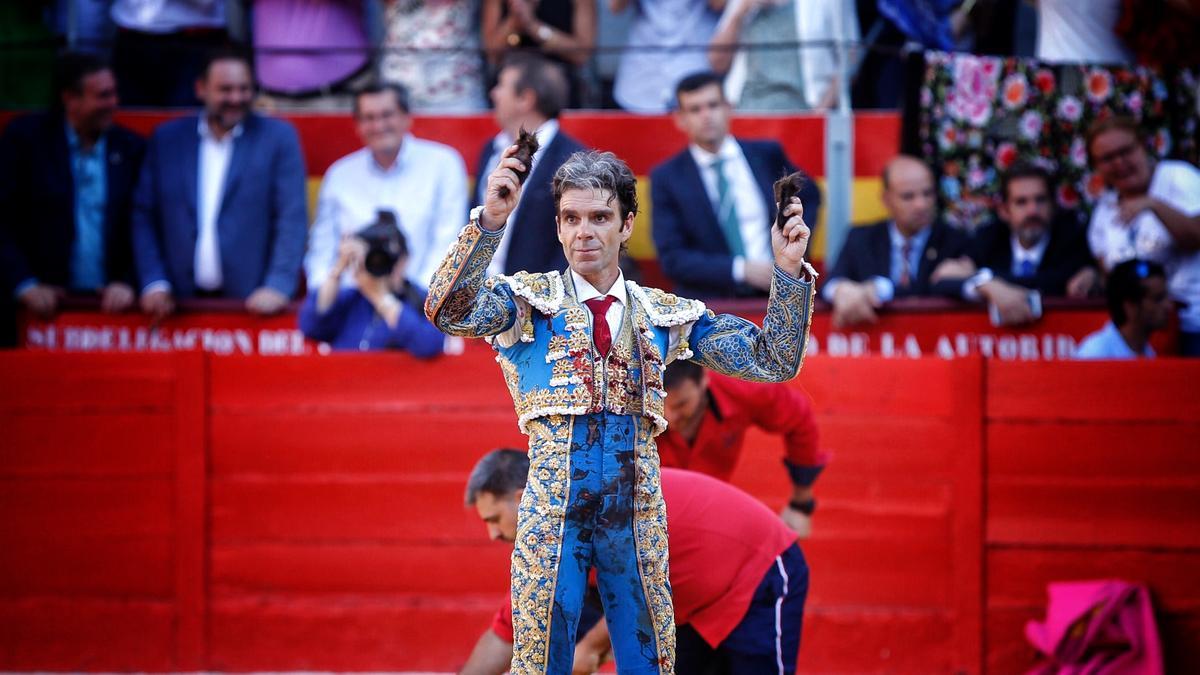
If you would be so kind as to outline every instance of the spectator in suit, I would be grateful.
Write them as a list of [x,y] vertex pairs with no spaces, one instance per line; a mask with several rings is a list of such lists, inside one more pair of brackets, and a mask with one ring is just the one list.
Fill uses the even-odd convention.
[[889,220],[851,229],[823,290],[824,299],[833,304],[835,325],[848,326],[875,321],[879,309],[896,298],[930,296],[958,297],[961,291],[961,278],[932,281],[932,273],[943,261],[963,256],[967,250],[967,237],[938,219],[933,174],[925,163],[912,156],[900,155],[888,162],[882,173],[883,202],[889,214]]
[[1200,169],[1184,161],[1155,160],[1147,150],[1147,144],[1136,121],[1129,117],[1113,116],[1097,121],[1087,132],[1087,146],[1091,163],[1108,188],[1097,201],[1090,220],[1088,238],[1092,252],[1103,268],[1108,270],[1125,260],[1136,258],[1161,263],[1168,272],[1168,287],[1173,297],[1185,304],[1180,310],[1181,352],[1188,356],[1200,356]]
[[159,318],[173,312],[175,298],[218,297],[243,299],[249,312],[266,315],[282,311],[296,290],[302,262],[307,225],[305,171],[297,134],[288,123],[251,113],[254,86],[249,59],[238,51],[215,51],[194,88],[204,104],[201,114],[185,116],[162,124],[151,137],[136,194],[133,222],[135,260],[142,287],[141,306],[146,312]]
[[[777,142],[737,139],[728,132],[733,110],[725,98],[720,77],[710,72],[700,72],[684,78],[676,87],[675,125],[688,136],[689,146],[651,171],[653,236],[660,263],[680,295],[699,298],[765,296],[770,287],[773,265],[769,233],[776,214],[773,192],[773,182],[796,169]],[[820,197],[816,184],[810,181],[801,195],[806,222],[817,223]]]
[[742,381],[707,371],[694,361],[676,360],[664,372],[664,386],[668,394],[664,413],[669,427],[656,439],[662,466],[696,471],[729,483],[740,459],[747,430],[752,426],[782,437],[786,450],[784,463],[793,489],[791,497],[779,516],[803,539],[811,532],[811,517],[816,505],[812,487],[826,464],[826,457],[819,449],[819,434],[811,398],[801,390],[781,384]]
[[[333,349],[366,351],[388,349],[404,349],[422,359],[442,354],[445,336],[425,318],[422,308],[425,300],[425,291],[408,280],[406,275],[409,252],[403,233],[398,229],[394,213],[381,211],[377,221],[356,234],[342,239],[336,264],[319,288],[311,292],[300,311],[298,319],[301,331],[310,339],[324,343]],[[352,275],[353,287],[345,288],[338,282],[344,271]]]
[[510,215],[501,241],[487,274],[514,274],[518,271],[541,272],[566,269],[567,262],[552,230],[556,215],[550,184],[554,174],[570,155],[585,148],[582,144],[560,130],[558,116],[568,100],[568,84],[560,66],[540,56],[527,53],[513,53],[506,58],[490,95],[494,106],[494,117],[501,131],[482,148],[476,178],[473,204],[482,204],[488,176],[499,162],[503,151],[514,142],[521,128],[536,133],[540,146],[532,161],[532,167],[522,191],[516,208]]
[[[422,287],[428,287],[430,279],[468,216],[466,166],[456,150],[442,144],[418,138],[410,134],[411,120],[407,92],[396,83],[369,85],[355,95],[353,109],[356,131],[365,146],[335,162],[326,172],[321,187],[305,260],[308,289],[320,288],[338,256],[338,247],[344,236],[368,226],[380,208],[393,212],[408,243],[410,276]],[[345,274],[341,285],[353,285],[352,275]]]
[[977,232],[969,247],[969,259],[945,261],[933,274],[933,280],[969,275],[963,285],[963,298],[972,301],[982,300],[996,306],[1004,325],[1016,325],[1026,323],[1036,318],[1031,312],[1029,293],[1034,290],[1046,297],[1085,298],[1098,289],[1099,277],[1088,249],[1085,231],[1071,213],[1055,210],[1053,182],[1048,172],[1032,164],[1020,163],[1015,165],[1002,177],[997,219]]
[[1153,358],[1155,353],[1149,342],[1150,336],[1167,325],[1174,304],[1168,294],[1166,272],[1157,262],[1132,259],[1118,264],[1110,273],[1107,280],[1106,294],[1110,320],[1103,328],[1087,336],[1078,346],[1075,353],[1075,359],[1120,359]]
[[103,311],[122,312],[132,306],[135,301],[130,226],[132,197],[145,146],[142,137],[112,122],[118,103],[116,80],[107,63],[92,55],[67,53],[57,63],[57,99],[51,111],[14,118],[0,138],[0,267],[4,278],[5,314],[11,316],[11,300],[41,316],[53,315],[63,294],[99,294]]

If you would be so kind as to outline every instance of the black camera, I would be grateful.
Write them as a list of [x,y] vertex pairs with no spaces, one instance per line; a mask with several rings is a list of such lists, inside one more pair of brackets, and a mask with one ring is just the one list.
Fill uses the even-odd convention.
[[386,277],[390,275],[397,261],[408,254],[407,245],[403,234],[399,228],[396,216],[391,210],[378,210],[376,221],[355,235],[367,244],[367,250],[364,260],[364,269],[371,275],[377,277]]

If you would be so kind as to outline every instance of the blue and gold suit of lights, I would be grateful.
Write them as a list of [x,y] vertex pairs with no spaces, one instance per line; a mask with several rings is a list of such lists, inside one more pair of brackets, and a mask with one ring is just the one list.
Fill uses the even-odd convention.
[[666,512],[661,492],[655,436],[665,429],[663,369],[673,359],[690,359],[723,374],[758,381],[786,381],[801,368],[811,319],[815,273],[806,265],[806,279],[798,279],[776,268],[763,329],[733,315],[716,315],[700,303],[626,281],[628,304],[608,355],[602,358],[593,345],[588,311],[577,299],[569,274],[553,273],[484,277],[503,231],[487,232],[473,221],[464,228],[433,279],[425,308],[430,320],[449,335],[489,338],[515,405],[520,429],[529,436],[530,467],[527,486],[520,503],[511,571],[514,638],[512,673],[571,673],[576,628],[590,569],[595,568],[619,673],[674,674],[675,633],[669,580]]

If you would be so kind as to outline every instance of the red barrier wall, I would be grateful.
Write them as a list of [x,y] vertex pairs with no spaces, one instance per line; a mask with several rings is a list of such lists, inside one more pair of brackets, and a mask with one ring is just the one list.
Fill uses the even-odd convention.
[[[0,670],[451,670],[459,666],[505,593],[508,549],[487,539],[479,522],[461,503],[466,473],[481,451],[523,443],[490,351],[473,345],[463,357],[423,364],[403,355],[217,358],[196,353],[107,355],[0,353],[0,424],[5,436],[0,472]],[[1016,672],[1030,660],[1020,632],[1025,620],[1041,615],[1046,580],[1118,575],[1151,583],[1171,664],[1188,673],[1200,666],[1200,586],[1193,575],[1200,558],[1200,405],[1189,393],[1200,368],[1193,362],[1005,364],[976,358],[899,360],[811,358],[797,383],[814,395],[825,448],[835,456],[819,485],[821,505],[813,538],[803,545],[814,572],[801,659],[804,672]],[[778,441],[756,433],[733,481],[778,509],[787,491]]]

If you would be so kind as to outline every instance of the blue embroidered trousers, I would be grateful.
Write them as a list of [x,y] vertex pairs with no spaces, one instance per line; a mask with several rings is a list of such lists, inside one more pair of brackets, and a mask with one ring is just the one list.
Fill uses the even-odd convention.
[[[514,625],[530,625],[531,616],[545,616],[548,620],[533,622],[537,629],[525,632],[526,643],[514,646],[513,672],[571,673],[579,618],[590,572],[594,567],[619,673],[634,675],[662,673],[673,662],[674,636],[663,637],[663,597],[669,606],[670,592],[666,579],[665,558],[660,562],[653,553],[639,561],[639,536],[646,538],[645,522],[640,529],[638,520],[652,514],[645,506],[650,481],[661,505],[657,464],[652,441],[644,432],[648,422],[640,417],[605,412],[561,418],[560,424],[569,428],[569,443],[531,443],[530,485],[554,483],[546,455],[567,453],[565,491],[551,497],[549,508],[538,509],[538,502],[522,500],[517,546],[514,552]],[[536,543],[528,535],[538,532],[550,533],[559,528],[558,553],[552,560],[538,560],[538,552],[521,545]],[[665,548],[666,540],[651,536],[647,546]],[[554,545],[553,537],[543,544]]]

